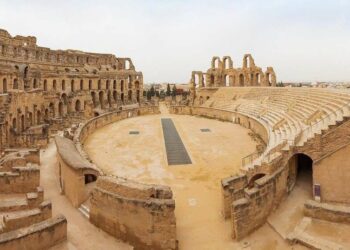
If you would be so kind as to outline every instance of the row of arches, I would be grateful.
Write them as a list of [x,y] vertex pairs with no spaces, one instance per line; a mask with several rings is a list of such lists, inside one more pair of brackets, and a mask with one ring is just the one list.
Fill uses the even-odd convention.
[[[73,79],[70,82],[70,91],[74,92],[80,90],[90,90],[94,89],[93,86],[93,80],[87,80],[81,79],[77,81]],[[51,86],[49,86],[49,81],[46,79],[44,79],[43,84],[43,90],[46,91],[50,90],[59,91],[64,91],[68,90],[67,87],[66,80],[61,80],[61,84],[59,88],[57,79],[54,79],[51,82]],[[97,83],[97,90],[108,89],[117,89],[117,80],[106,80],[104,85],[101,79]],[[2,92],[7,93],[9,89],[9,83],[7,78],[2,78]],[[136,89],[140,89],[141,84],[137,79],[134,83],[129,80],[127,88],[131,90],[134,86]],[[18,78],[12,78],[12,89],[19,89],[19,83]],[[33,89],[40,88],[38,79],[34,78],[32,81],[32,85]],[[125,88],[124,86],[125,84],[124,80],[120,80],[120,91],[123,92]]]
[[[93,91],[91,92],[91,96],[94,108],[99,107],[103,109],[107,107],[106,106],[107,104],[111,108],[113,103],[117,103],[120,100],[123,104],[126,102],[132,102],[133,100],[133,92],[132,90],[128,90],[126,98],[124,94],[124,92],[120,93],[120,98],[119,100],[118,98],[118,92],[113,90],[113,94],[110,90],[105,95],[104,91],[97,92],[99,93]],[[135,94],[136,96],[136,100],[139,104],[140,100],[140,90],[136,90]]]

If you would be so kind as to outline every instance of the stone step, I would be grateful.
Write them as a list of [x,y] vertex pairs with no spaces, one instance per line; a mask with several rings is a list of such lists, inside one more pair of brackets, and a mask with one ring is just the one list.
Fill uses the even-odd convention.
[[82,204],[81,205],[79,208],[79,210],[85,217],[89,219],[90,215],[88,214],[90,214],[90,210],[86,205]]
[[0,198],[0,212],[5,212],[22,210],[28,208],[28,202],[25,195],[18,196],[20,195],[13,196],[11,197],[10,195],[6,196],[2,195]]

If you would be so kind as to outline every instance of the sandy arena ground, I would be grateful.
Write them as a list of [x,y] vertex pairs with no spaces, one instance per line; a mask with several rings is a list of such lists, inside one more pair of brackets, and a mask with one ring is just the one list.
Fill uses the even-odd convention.
[[[234,242],[230,236],[230,220],[224,221],[220,213],[221,209],[221,198],[220,179],[237,173],[241,163],[242,157],[251,153],[255,150],[256,144],[248,134],[249,130],[235,124],[197,117],[172,115],[162,112],[162,114],[131,118],[103,127],[92,134],[87,140],[84,147],[92,160],[107,174],[113,174],[146,183],[156,183],[171,186],[176,203],[177,232],[180,249],[291,249],[270,227],[264,226],[255,233],[250,236],[243,242]],[[188,165],[168,166],[166,156],[160,118],[171,117],[191,158],[193,164]],[[128,131],[139,131],[140,135],[130,135]],[[209,128],[212,132],[200,132],[201,128]]]

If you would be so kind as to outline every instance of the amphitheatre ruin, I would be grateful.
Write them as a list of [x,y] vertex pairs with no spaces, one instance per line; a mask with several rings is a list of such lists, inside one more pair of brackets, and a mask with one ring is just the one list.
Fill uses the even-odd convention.
[[7,30],[0,30],[0,249],[168,249],[350,249],[350,189],[346,182],[350,180],[349,162],[350,144],[350,93],[344,89],[300,87],[276,87],[277,77],[273,67],[259,68],[250,53],[243,56],[242,66],[236,66],[230,56],[212,58],[208,70],[189,72],[189,95],[161,100],[144,98],[143,72],[137,71],[131,59],[77,50],[54,50],[39,46],[35,36],[12,36]]

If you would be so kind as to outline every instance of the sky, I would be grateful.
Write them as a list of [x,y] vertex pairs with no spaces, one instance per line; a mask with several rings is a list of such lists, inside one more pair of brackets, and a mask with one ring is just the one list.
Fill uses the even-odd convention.
[[241,67],[243,54],[249,53],[253,55],[256,65],[264,69],[268,66],[273,66],[279,81],[350,81],[350,0],[192,0],[101,0],[97,1],[87,0],[62,0],[58,1],[42,0],[0,0],[0,28],[8,30],[11,35],[36,35],[38,45],[55,49],[77,49],[91,52],[112,53],[119,57],[131,57],[137,70],[143,72],[145,83],[160,82],[170,82],[187,83],[193,70],[205,71],[209,68],[212,57],[229,55],[233,59],[234,67]]

